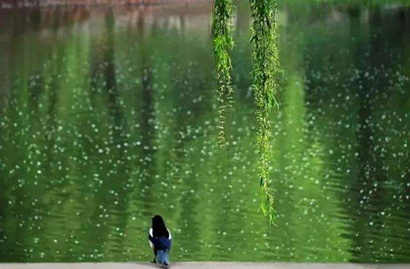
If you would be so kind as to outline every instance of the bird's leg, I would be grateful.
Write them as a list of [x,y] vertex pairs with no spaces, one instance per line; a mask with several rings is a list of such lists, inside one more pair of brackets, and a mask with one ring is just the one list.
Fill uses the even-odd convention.
[[154,248],[154,260],[153,258],[152,263],[156,263],[157,250]]

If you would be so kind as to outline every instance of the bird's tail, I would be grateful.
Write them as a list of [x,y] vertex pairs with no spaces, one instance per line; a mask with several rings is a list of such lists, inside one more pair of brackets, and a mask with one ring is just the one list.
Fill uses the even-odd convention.
[[165,265],[169,265],[169,256],[167,251],[165,250],[158,250],[157,253],[156,259],[157,263],[163,264]]

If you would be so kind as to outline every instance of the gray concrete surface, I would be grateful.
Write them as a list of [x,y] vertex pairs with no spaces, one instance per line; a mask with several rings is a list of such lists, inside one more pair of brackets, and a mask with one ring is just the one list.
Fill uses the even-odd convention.
[[[410,268],[410,264],[357,264],[345,263],[341,264],[317,263],[251,263],[229,262],[183,262],[171,264],[170,269],[227,269],[231,268],[238,269],[405,269]],[[163,268],[154,264],[144,263],[134,263],[130,262],[128,263],[31,263],[27,264],[15,263],[0,263],[0,269],[150,269]]]

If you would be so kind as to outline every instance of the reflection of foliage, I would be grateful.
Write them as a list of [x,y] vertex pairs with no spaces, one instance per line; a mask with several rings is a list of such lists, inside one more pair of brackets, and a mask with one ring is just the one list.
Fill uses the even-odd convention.
[[272,193],[269,186],[269,161],[271,157],[270,131],[271,127],[270,119],[271,109],[276,102],[274,96],[277,85],[275,78],[279,70],[279,65],[277,41],[278,40],[275,17],[276,13],[276,0],[265,0],[261,1],[255,0],[250,0],[253,20],[251,41],[253,44],[253,72],[254,82],[255,100],[257,108],[257,116],[259,127],[257,140],[259,153],[259,163],[258,168],[259,170],[260,184],[262,188],[262,196],[261,209],[264,214],[269,217],[270,222],[273,222],[274,214]]
[[225,122],[226,120],[225,113],[227,109],[231,108],[232,104],[232,97],[233,89],[231,83],[230,68],[231,70],[231,60],[228,52],[232,49],[234,43],[232,35],[233,29],[232,20],[233,14],[233,9],[232,0],[215,0],[212,18],[212,29],[214,52],[216,63],[216,67],[218,82],[218,101],[219,105],[218,114],[219,114],[218,121],[218,129],[220,130],[218,136],[218,142],[221,147],[223,147],[225,143]]

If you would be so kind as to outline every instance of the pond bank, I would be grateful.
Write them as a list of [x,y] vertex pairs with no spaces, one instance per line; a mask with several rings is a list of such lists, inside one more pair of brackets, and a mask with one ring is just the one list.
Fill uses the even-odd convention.
[[182,4],[209,3],[209,0],[118,0],[114,1],[110,0],[40,0],[42,1],[36,0],[0,0],[0,9],[2,8],[6,9],[10,8],[23,7],[34,7],[57,6],[103,6],[107,5],[112,6],[119,6],[142,5],[159,5]]
[[[170,268],[177,269],[225,269],[229,268],[242,269],[401,269],[410,268],[410,264],[364,264],[342,263],[275,263],[225,262],[181,262],[172,264]],[[161,268],[161,267],[148,263],[136,263],[130,262],[128,263],[45,263],[17,264],[8,263],[0,264],[0,269],[78,269],[131,269],[154,268]]]

